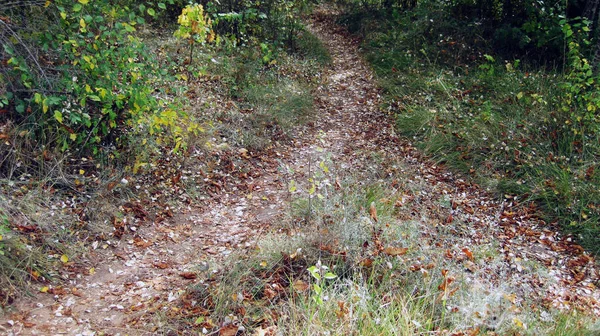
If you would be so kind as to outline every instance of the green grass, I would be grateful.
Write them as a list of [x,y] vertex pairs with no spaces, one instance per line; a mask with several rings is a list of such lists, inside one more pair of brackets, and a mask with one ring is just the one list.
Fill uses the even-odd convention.
[[478,34],[477,27],[450,17],[441,5],[425,3],[413,10],[397,14],[394,18],[382,13],[351,13],[339,19],[353,31],[362,35],[364,54],[371,64],[385,93],[385,106],[395,113],[398,131],[438,161],[469,175],[485,186],[495,188],[500,198],[506,194],[517,195],[523,202],[535,201],[543,217],[548,223],[557,224],[568,234],[573,234],[584,247],[593,254],[600,254],[600,175],[597,171],[600,148],[598,135],[589,134],[586,138],[576,135],[564,126],[568,116],[559,111],[564,93],[560,85],[568,79],[557,71],[527,65],[527,61],[503,60],[483,56],[494,52]]
[[[521,301],[510,302],[510,296],[520,285],[507,281],[499,285],[485,280],[486,275],[466,273],[460,262],[450,261],[444,257],[444,250],[454,242],[446,242],[438,247],[433,243],[439,239],[453,239],[451,234],[430,241],[421,234],[429,225],[419,220],[402,220],[400,214],[403,210],[394,206],[394,201],[402,192],[395,194],[378,181],[376,176],[358,176],[338,174],[336,168],[330,167],[331,171],[320,178],[340,179],[341,191],[324,185],[320,192],[327,197],[313,199],[315,204],[308,209],[307,191],[294,193],[291,217],[281,225],[288,234],[273,234],[261,238],[255,251],[232,256],[227,265],[212,265],[201,276],[202,281],[191,287],[183,300],[185,306],[195,301],[205,312],[198,323],[192,318],[170,322],[192,331],[206,328],[210,332],[216,332],[223,323],[234,320],[252,335],[270,327],[285,335],[413,335],[488,332],[505,335],[593,335],[592,321],[578,312],[560,313],[526,297]],[[507,266],[497,244],[471,246],[477,264],[484,263],[500,272]],[[525,272],[536,272],[550,284],[551,278],[544,275],[545,266],[532,261],[523,265]],[[392,256],[378,250],[379,246],[408,247],[407,254]],[[370,221],[366,209],[374,201],[378,209],[379,224]],[[420,189],[419,185],[404,176],[398,176],[407,190]],[[311,221],[300,226],[289,225],[298,216],[306,216],[310,210]],[[444,289],[439,289],[445,278],[443,269],[455,280]],[[314,278],[308,269],[316,265],[321,279]],[[334,273],[336,278],[327,280],[322,277],[328,272]],[[449,207],[446,199],[438,201],[440,207]],[[414,265],[423,265],[423,270],[416,270]]]

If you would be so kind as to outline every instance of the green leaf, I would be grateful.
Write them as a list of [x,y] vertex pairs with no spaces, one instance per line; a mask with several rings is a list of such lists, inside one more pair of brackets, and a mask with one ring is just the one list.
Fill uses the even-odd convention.
[[55,111],[54,113],[54,117],[58,122],[62,124],[63,122],[63,116],[61,112],[59,111]]
[[89,2],[89,0],[78,0],[78,2],[84,5],[88,4]]
[[313,277],[318,280],[322,279],[321,278],[318,268],[315,266],[311,266],[308,270]]
[[[82,7],[82,5],[77,3],[77,5],[76,3],[73,7],[73,11],[75,12],[77,12],[81,11]],[[65,16],[66,18],[66,15]]]
[[158,7],[162,9],[166,9],[166,5],[163,3],[158,3]]
[[337,275],[336,275],[331,272],[327,272],[324,276],[324,278],[329,280],[337,278]]
[[148,10],[147,11],[150,16],[154,17],[155,15],[156,14],[154,9],[152,8],[148,8]]

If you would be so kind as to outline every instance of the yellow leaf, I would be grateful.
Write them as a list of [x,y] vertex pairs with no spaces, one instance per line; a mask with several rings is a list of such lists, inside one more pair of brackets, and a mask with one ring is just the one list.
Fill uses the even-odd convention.
[[95,268],[93,267],[89,269],[89,274],[91,275],[95,274]]
[[517,327],[521,328],[525,328],[524,323],[519,319],[515,317],[513,320],[513,321]]
[[70,136],[69,136],[72,141],[75,141],[77,138],[77,134],[75,133],[71,133]]
[[67,255],[65,254],[63,254],[60,258],[61,262],[66,263],[70,260],[69,259]]
[[50,0],[47,0],[45,3],[44,7],[46,8],[50,6],[51,2]]
[[79,173],[80,175],[84,175],[85,174],[85,170],[81,169],[80,168]]
[[261,267],[265,268],[267,266],[267,262],[266,261],[262,261],[260,264]]
[[1,234],[0,236],[0,241],[4,240],[3,239],[3,236]]
[[47,286],[43,286],[45,287],[40,288],[40,292],[45,293],[47,293],[49,289]]
[[88,4],[89,2],[89,0],[78,0],[78,2],[84,5]]

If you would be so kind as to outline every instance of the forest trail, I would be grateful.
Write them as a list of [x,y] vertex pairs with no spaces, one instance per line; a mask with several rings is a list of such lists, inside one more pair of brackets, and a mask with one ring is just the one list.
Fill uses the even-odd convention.
[[[600,274],[594,260],[568,239],[542,225],[529,209],[510,199],[498,202],[478,186],[429,161],[407,142],[395,136],[391,117],[380,110],[380,94],[370,69],[359,55],[358,42],[336,25],[327,9],[318,9],[308,28],[322,40],[330,51],[334,63],[324,74],[325,81],[315,92],[315,120],[308,126],[295,129],[290,144],[278,148],[272,157],[254,158],[259,175],[252,183],[252,197],[241,191],[224,192],[205,206],[196,208],[192,205],[162,222],[136,226],[137,238],[128,236],[103,250],[102,243],[90,252],[91,259],[100,260],[92,272],[69,280],[52,294],[39,292],[16,303],[17,312],[0,320],[0,333],[11,335],[92,335],[96,334],[149,335],[168,330],[164,318],[175,314],[177,298],[196,281],[198,273],[216,267],[234,251],[255,249],[257,239],[285,220],[289,203],[288,181],[298,181],[299,189],[304,189],[318,156],[328,152],[335,169],[364,182],[377,182],[398,196],[397,213],[399,218],[413,226],[420,236],[411,248],[423,250],[424,260],[437,254],[452,270],[462,270],[460,277],[472,286],[474,295],[507,295],[518,303],[523,297],[558,308],[576,307],[600,316],[600,290],[596,287]],[[498,253],[502,262],[471,261],[470,251],[486,249]]]

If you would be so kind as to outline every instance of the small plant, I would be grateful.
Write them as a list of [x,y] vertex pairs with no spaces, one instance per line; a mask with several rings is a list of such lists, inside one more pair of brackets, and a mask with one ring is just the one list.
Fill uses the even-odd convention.
[[212,42],[215,38],[215,33],[211,30],[212,20],[205,15],[203,6],[200,4],[194,4],[184,7],[178,19],[179,27],[175,33],[175,37],[187,40],[190,47],[189,60],[189,64],[193,65],[193,53],[195,44],[198,43],[202,45],[206,42]]
[[332,280],[338,277],[337,275],[331,272],[328,266],[322,265],[320,259],[316,265],[311,266],[307,269],[314,280],[315,278],[315,283],[312,284],[313,293],[312,297],[313,301],[319,305],[323,304],[324,300],[327,300],[327,297],[323,295],[325,280]]

